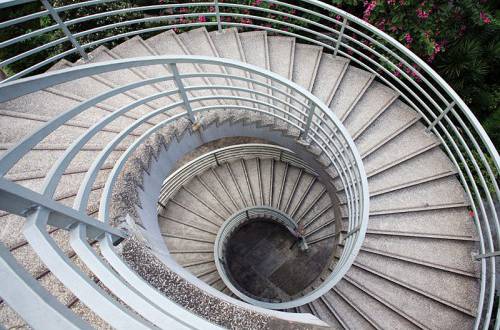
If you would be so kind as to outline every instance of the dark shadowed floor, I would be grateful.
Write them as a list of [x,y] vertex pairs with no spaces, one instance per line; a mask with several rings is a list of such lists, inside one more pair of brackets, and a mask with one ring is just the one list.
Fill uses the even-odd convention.
[[310,284],[321,272],[329,256],[329,250],[316,245],[307,252],[300,251],[296,243],[292,249],[289,248],[296,242],[294,236],[284,227],[275,223],[263,221],[256,221],[243,226],[231,236],[226,256],[229,270],[233,279],[242,290],[255,296],[272,299],[286,299],[300,292]]

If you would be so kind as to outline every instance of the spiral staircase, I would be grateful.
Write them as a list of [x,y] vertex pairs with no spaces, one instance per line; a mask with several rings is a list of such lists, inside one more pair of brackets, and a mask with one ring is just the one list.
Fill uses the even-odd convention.
[[[62,14],[75,8],[97,5],[103,1],[78,2],[58,9],[43,0],[44,10],[0,23],[0,30],[48,15],[55,24],[0,42],[0,48],[14,47],[25,40],[60,28],[64,37],[3,60],[0,68],[62,43],[71,47],[0,82],[0,229],[0,298],[0,323],[6,328],[117,328],[382,329],[499,329],[495,268],[500,244],[497,211],[499,154],[467,106],[431,68],[386,34],[337,8],[313,0],[292,2],[264,1],[272,6],[244,5],[236,1],[165,4],[125,9],[71,19]],[[82,32],[72,32],[78,23],[104,16],[152,10],[166,10],[157,16],[111,24]],[[155,20],[164,24],[81,44],[80,38],[102,30]],[[250,270],[231,266],[230,248],[254,267]],[[13,10],[27,1],[0,1],[1,10]],[[231,21],[227,17],[251,17],[252,23]],[[208,21],[184,22],[186,17],[208,17]],[[232,8],[250,11],[246,14],[231,13]],[[258,13],[281,16],[263,19]],[[237,280],[236,268],[246,275]],[[71,61],[71,53],[82,57]]]

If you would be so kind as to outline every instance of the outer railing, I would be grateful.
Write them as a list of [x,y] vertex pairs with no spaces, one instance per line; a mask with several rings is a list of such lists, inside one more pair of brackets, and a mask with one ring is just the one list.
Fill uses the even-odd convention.
[[[349,230],[360,229],[348,238],[341,256],[325,286],[309,295],[309,299],[317,298],[339,281],[350,267],[363,241],[368,219],[368,191],[366,177],[360,156],[346,130],[323,103],[301,87],[271,72],[246,64],[229,60],[198,56],[154,57],[129,59],[79,66],[2,84],[0,88],[0,103],[66,82],[104,73],[149,66],[163,66],[169,74],[116,87],[83,102],[52,119],[0,156],[0,193],[12,195],[7,199],[0,199],[0,209],[11,212],[23,197],[26,190],[33,196],[34,205],[15,213],[27,218],[27,224],[23,233],[29,243],[52,273],[85,304],[113,327],[147,327],[143,320],[123,307],[100,288],[68,258],[47,231],[47,223],[71,232],[70,244],[77,255],[108,289],[145,319],[156,325],[175,324],[180,327],[210,328],[212,325],[194,316],[187,316],[187,312],[174,304],[146,283],[124,263],[112,246],[124,235],[108,226],[113,189],[116,179],[134,150],[160,129],[184,117],[195,123],[207,112],[244,111],[287,123],[290,129],[301,131],[301,138],[328,158],[341,179],[347,197]],[[165,82],[171,82],[172,89],[145,96],[112,112],[98,120],[66,149],[46,174],[40,193],[36,193],[5,179],[21,159],[53,132],[90,108],[110,98],[143,86],[151,86]],[[68,166],[84,145],[108,125],[142,105],[166,97],[172,97],[170,104],[145,114],[121,130],[100,152],[90,165],[75,197],[72,210],[53,200],[56,189]],[[39,299],[21,299],[22,295],[0,285],[0,295],[35,327],[64,319],[73,324],[79,323],[75,315],[69,317],[57,301],[41,298],[46,304],[38,305]],[[100,169],[113,151],[138,128],[147,128],[122,154],[107,177],[99,205],[99,222],[83,218],[89,205],[90,195]],[[182,70],[187,63],[236,69],[246,74],[236,75],[207,72],[187,73]],[[17,278],[20,287],[33,298],[32,286],[38,285],[25,274]],[[258,92],[249,87],[237,87],[231,83],[239,80],[255,85],[264,85],[268,93]],[[226,85],[203,84],[203,78],[225,78]],[[7,262],[13,274],[20,274],[21,268],[6,257]],[[88,242],[97,237],[103,260]],[[105,229],[99,237],[92,233],[94,228]],[[189,85],[193,78],[201,79],[201,85]],[[157,124],[150,124],[150,119],[161,119]],[[38,313],[25,314],[32,309]]]
[[[92,0],[38,12],[0,23],[0,30],[52,15],[55,23],[1,42],[0,48],[15,47],[24,41],[58,29],[61,37],[5,59],[0,62],[0,68],[27,59],[41,52],[63,47],[61,51],[52,51],[50,58],[44,58],[10,77],[7,81],[29,74],[64,57],[89,51],[97,46],[135,35],[145,36],[170,29],[187,29],[204,26],[210,29],[222,29],[228,27],[236,27],[241,29],[264,30],[275,34],[295,37],[299,41],[322,46],[325,51],[350,59],[351,63],[373,73],[379,80],[400,94],[401,99],[417,111],[428,128],[440,141],[444,150],[457,168],[459,177],[470,200],[470,208],[479,234],[481,271],[481,288],[475,328],[487,328],[492,317],[495,288],[495,257],[500,251],[499,223],[495,205],[500,199],[498,176],[500,169],[500,160],[497,150],[467,105],[439,75],[421,59],[389,35],[349,13],[317,0],[305,0],[287,1],[263,0],[249,6],[238,0],[190,2],[186,0],[170,4],[127,8],[75,18],[71,16],[71,9],[93,6],[112,1]],[[80,30],[81,23],[90,22],[100,18],[132,13],[149,15],[143,17],[128,19],[124,16],[119,22],[84,30]],[[34,1],[24,0],[2,0],[0,4],[1,9]],[[128,28],[127,32],[112,33],[115,28]],[[97,34],[108,31],[108,36],[100,39]],[[500,320],[500,312],[496,311],[498,320]]]

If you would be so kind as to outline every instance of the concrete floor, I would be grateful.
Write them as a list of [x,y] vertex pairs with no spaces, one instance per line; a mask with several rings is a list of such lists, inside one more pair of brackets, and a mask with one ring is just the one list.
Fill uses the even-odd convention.
[[314,247],[305,252],[299,250],[297,244],[290,250],[295,241],[293,235],[284,227],[275,223],[263,221],[256,221],[243,226],[234,233],[229,242],[226,258],[231,276],[239,287],[251,295],[262,298],[287,300],[307,287],[321,272],[328,259],[330,250]]

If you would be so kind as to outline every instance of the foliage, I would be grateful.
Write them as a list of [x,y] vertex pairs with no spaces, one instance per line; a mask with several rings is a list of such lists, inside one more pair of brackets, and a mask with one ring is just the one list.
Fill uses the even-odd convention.
[[331,0],[333,4],[362,18],[398,40],[408,48],[431,65],[456,91],[463,99],[482,123],[496,146],[500,146],[500,135],[498,128],[500,121],[500,84],[496,75],[500,70],[500,21],[496,18],[499,10],[499,3],[492,1],[462,0],[458,1],[440,0],[372,0],[368,1],[350,0]]
[[[500,145],[500,134],[497,129],[500,118],[500,91],[499,82],[495,75],[500,70],[500,24],[497,18],[498,4],[491,0],[324,0],[365,20],[394,37],[436,69],[466,102],[482,123],[496,145]],[[82,45],[104,38],[140,29],[164,26],[173,23],[172,19],[155,20],[160,15],[176,15],[196,12],[197,16],[180,18],[175,21],[178,33],[187,30],[181,24],[200,23],[210,23],[209,29],[216,29],[216,20],[213,7],[203,5],[204,0],[184,0],[186,4],[202,3],[193,7],[181,7],[166,9],[158,9],[101,17],[69,26],[72,32],[79,32],[129,20],[146,18],[148,21],[118,27],[104,31],[99,31],[77,38]],[[297,33],[309,37],[316,37],[280,24],[289,22],[304,27],[304,22],[292,16],[318,21],[316,17],[299,13],[292,9],[262,0],[220,0],[223,22],[234,24],[253,24]],[[162,4],[179,4],[178,0],[118,0],[75,9],[61,13],[63,21],[126,8]],[[0,49],[0,59],[5,59],[60,38],[65,37],[59,29],[40,35],[13,46]],[[66,42],[3,68],[7,74],[18,72],[49,57],[70,49],[72,44]],[[56,24],[49,16],[0,30],[0,42],[23,34]],[[40,3],[34,2],[13,7],[0,12],[0,22],[42,10]],[[81,0],[52,0],[53,7],[57,7],[81,2]],[[225,6],[226,2],[241,4],[257,8],[239,9]],[[301,0],[281,0],[283,2],[308,7]],[[105,46],[112,47],[124,39],[117,39],[109,41]],[[272,10],[284,12],[289,15],[278,15]],[[384,67],[394,70],[393,66],[383,63]],[[76,55],[69,60],[76,59]]]

